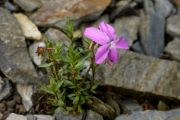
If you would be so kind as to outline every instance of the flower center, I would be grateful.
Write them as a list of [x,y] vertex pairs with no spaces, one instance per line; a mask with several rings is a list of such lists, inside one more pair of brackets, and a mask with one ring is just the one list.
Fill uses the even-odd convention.
[[111,40],[110,45],[110,49],[117,47],[116,46],[116,45],[113,40],[112,42]]

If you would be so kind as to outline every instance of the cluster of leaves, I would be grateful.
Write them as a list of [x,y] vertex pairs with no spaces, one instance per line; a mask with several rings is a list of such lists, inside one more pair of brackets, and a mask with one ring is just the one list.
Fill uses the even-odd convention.
[[[42,87],[44,91],[48,94],[49,94],[49,100],[50,104],[56,108],[56,110],[60,110],[63,109],[67,111],[75,113],[82,112],[83,108],[83,107],[86,103],[90,101],[90,97],[92,93],[94,93],[97,86],[97,82],[93,79],[88,78],[88,72],[93,68],[94,64],[94,59],[93,61],[92,58],[92,51],[87,49],[85,49],[82,47],[77,47],[75,43],[76,43],[75,39],[73,36],[73,25],[68,19],[67,25],[67,29],[65,32],[69,37],[71,40],[71,45],[67,47],[66,45],[66,47],[62,44],[53,44],[47,41],[46,44],[46,48],[51,48],[51,50],[50,51],[46,51],[42,54],[47,57],[46,58],[46,63],[41,65],[40,67],[46,67],[48,71],[49,77],[49,84],[45,85]],[[92,62],[85,74],[82,75],[82,71],[86,70],[84,65],[87,60],[92,60],[91,62]]]

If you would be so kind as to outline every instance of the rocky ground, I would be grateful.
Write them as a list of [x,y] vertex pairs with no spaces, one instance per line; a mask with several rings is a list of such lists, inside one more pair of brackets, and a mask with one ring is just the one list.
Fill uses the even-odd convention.
[[[103,114],[92,108],[92,110],[87,110],[86,120],[147,120],[180,120],[180,44],[180,0],[1,0],[0,3],[0,120],[82,120],[83,114],[73,116],[62,113],[54,114],[46,112],[46,106],[43,106],[43,98],[37,93],[39,84],[47,82],[47,78],[37,66],[41,64],[43,60],[35,54],[38,46],[45,46],[44,40],[48,38],[54,42],[62,42],[69,45],[69,39],[62,31],[65,27],[65,17],[69,17],[74,21],[76,30],[74,34],[81,40],[83,36],[81,33],[85,27],[92,25],[97,25],[99,21],[105,20],[115,26],[118,35],[124,34],[130,45],[130,50],[123,52],[119,62],[111,67],[104,65],[96,74],[96,79],[102,81],[97,93],[102,102],[111,108],[115,113],[114,117],[110,118],[107,114]],[[41,104],[37,102],[42,102]]]

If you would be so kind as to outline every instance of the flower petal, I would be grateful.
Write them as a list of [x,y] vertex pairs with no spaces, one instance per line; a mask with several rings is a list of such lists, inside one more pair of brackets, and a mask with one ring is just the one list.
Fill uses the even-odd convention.
[[118,62],[118,58],[119,58],[118,54],[118,50],[115,48],[111,49],[110,50],[108,56],[108,58],[110,61],[115,63]]
[[96,52],[95,57],[96,64],[102,64],[108,56],[109,50],[108,46],[110,45],[106,44],[104,45],[99,47]]
[[117,48],[124,49],[126,50],[129,49],[128,42],[124,36],[121,37],[117,40],[115,42]]
[[90,28],[86,28],[84,32],[84,36],[85,36],[98,44],[102,45],[108,42],[109,41],[109,37],[104,33],[98,29],[94,27],[88,27]]
[[102,21],[99,25],[99,29],[107,34],[110,39],[115,39],[116,37],[116,33],[114,27],[109,24],[105,23],[107,22]]

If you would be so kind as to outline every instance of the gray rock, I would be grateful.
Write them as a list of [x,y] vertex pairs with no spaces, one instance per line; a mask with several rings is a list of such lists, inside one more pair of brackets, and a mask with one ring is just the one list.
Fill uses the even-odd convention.
[[49,28],[46,32],[45,34],[48,40],[53,43],[63,43],[67,46],[69,46],[71,42],[70,40],[64,33],[57,29],[51,28]]
[[114,24],[115,28],[117,32],[117,34],[118,36],[123,35],[127,38],[128,41],[130,46],[132,45],[133,41],[137,40],[137,34],[139,30],[140,24],[140,18],[136,16],[133,16],[129,17],[125,17],[118,19],[117,18]]
[[0,84],[3,83],[3,85],[1,89],[0,90],[0,101],[8,97],[12,94],[12,90],[13,90],[9,80],[7,79],[2,79],[4,80],[0,80],[1,83]]
[[141,21],[140,34],[141,42],[146,54],[151,56],[160,57],[164,49],[165,45],[164,35],[165,23],[165,16],[163,16],[161,12],[158,12],[153,4],[151,0],[144,0],[144,8],[147,14],[141,14]]
[[180,15],[172,15],[174,16],[170,16],[167,21],[167,28],[166,26],[167,30],[167,33],[174,37],[180,37],[180,21],[179,23],[180,19]]
[[130,99],[126,99],[122,101],[121,100],[121,105],[124,111],[124,113],[130,113],[136,111],[142,111],[143,109],[141,105],[139,105],[139,104],[136,100]]
[[25,116],[16,114],[15,113],[11,113],[6,119],[7,120],[27,120],[27,118]]
[[37,53],[38,47],[45,47],[45,43],[43,42],[37,42],[33,43],[32,45],[30,45],[29,49],[29,53],[31,57],[31,58],[36,65],[40,65],[41,64],[43,60],[43,56],[42,55],[38,55]]
[[108,65],[101,68],[102,70],[103,71],[97,72],[101,75],[97,76],[97,79],[102,80],[102,85],[108,86],[112,86],[120,90],[123,88],[129,90],[136,93],[136,92],[149,93],[156,95],[170,97],[178,99],[180,99],[180,91],[179,93],[180,85],[179,87],[180,79],[180,64],[177,62],[173,61],[163,60],[140,54],[135,53],[133,52],[127,51],[127,52],[120,56],[120,60],[119,63],[113,65],[110,70]]
[[4,80],[3,82],[1,75],[0,78],[0,92],[2,90],[4,85]]
[[129,14],[130,12],[130,14],[136,10],[133,10],[134,4],[133,6],[134,2],[136,5],[136,1],[134,0],[135,1],[131,0],[121,0],[115,3],[115,5],[116,9],[113,10],[110,15],[110,20],[113,20],[120,16],[124,16],[127,12]]
[[20,95],[22,99],[23,105],[27,112],[28,111],[29,111],[32,106],[33,106],[32,99],[31,98],[35,90],[34,89],[32,85],[18,84],[16,86],[17,90]]
[[0,8],[0,56],[1,54],[0,61],[0,69],[6,76],[7,77],[14,82],[19,83],[37,83],[38,81],[38,77],[34,67],[30,59],[27,51],[25,39],[22,32],[19,24],[14,16],[12,15],[6,10],[2,8]]
[[36,118],[36,120],[54,120],[54,117],[49,115],[34,115]]
[[159,11],[157,12],[165,17],[168,17],[170,14],[175,13],[176,10],[175,9],[171,2],[168,0],[155,0],[155,7],[156,11]]
[[137,52],[140,53],[145,53],[140,41],[136,41],[132,46],[132,49]]
[[27,120],[37,120],[37,118],[35,116],[31,115],[27,115],[26,118],[27,116]]
[[153,110],[143,111],[133,112],[132,114],[128,115],[122,115],[116,118],[115,120],[180,120],[180,109],[176,109],[178,110],[173,110],[165,112],[161,111],[154,111],[156,110],[152,111]]
[[[55,119],[58,120],[81,120],[83,116],[83,114],[73,115],[75,116],[61,112],[55,114]],[[103,120],[103,117],[97,113],[94,112],[90,110],[87,112],[86,120]]]
[[165,52],[169,54],[173,59],[180,61],[180,39],[179,38],[175,38],[173,41],[169,42],[165,49]]
[[32,11],[37,9],[41,7],[42,3],[41,4],[40,0],[13,0],[14,2],[15,3],[19,6],[24,10],[27,12],[32,12]]
[[63,29],[65,22],[65,17],[69,17],[73,20],[77,20],[83,18],[82,20],[86,18],[86,20],[95,19],[96,19],[110,3],[111,0],[93,0],[89,1],[85,0],[73,0],[69,1],[65,0],[41,0],[43,4],[42,6],[38,11],[31,15],[31,19],[38,25],[41,26],[48,25],[62,27]]
[[11,11],[17,11],[18,9],[18,7],[13,4],[8,0],[4,2],[6,3],[4,4],[5,8],[6,8]]

